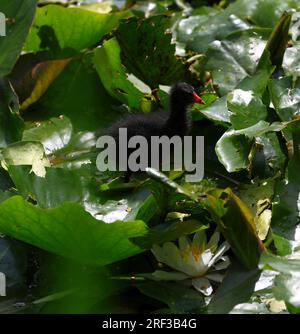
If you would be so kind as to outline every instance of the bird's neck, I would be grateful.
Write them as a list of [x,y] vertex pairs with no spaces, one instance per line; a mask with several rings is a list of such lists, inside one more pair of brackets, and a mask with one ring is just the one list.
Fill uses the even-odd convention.
[[170,131],[174,134],[183,135],[187,132],[189,125],[187,114],[187,110],[188,106],[187,104],[183,104],[182,101],[178,101],[178,99],[174,98],[171,97],[170,102],[170,115],[166,125],[169,131]]

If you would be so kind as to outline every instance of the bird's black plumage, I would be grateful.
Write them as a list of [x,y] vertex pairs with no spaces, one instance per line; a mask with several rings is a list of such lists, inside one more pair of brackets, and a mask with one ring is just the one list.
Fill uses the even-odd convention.
[[148,139],[152,136],[159,136],[166,135],[170,137],[176,135],[183,136],[188,133],[190,125],[187,115],[187,107],[194,102],[200,102],[200,98],[196,101],[197,95],[193,87],[186,83],[178,83],[173,85],[170,92],[169,107],[169,111],[154,112],[146,114],[139,114],[127,116],[113,124],[107,131],[107,133],[115,138],[118,138],[118,133],[120,128],[127,128],[128,138],[137,135],[141,135]]
[[[139,135],[145,137],[150,146],[151,136],[162,136],[164,135],[170,137],[177,135],[181,137],[187,134],[190,128],[190,123],[187,116],[187,109],[189,105],[196,102],[203,103],[200,97],[196,93],[193,87],[186,83],[178,83],[173,85],[170,92],[169,103],[169,111],[154,112],[146,114],[139,114],[127,116],[113,124],[110,128],[107,129],[106,134],[114,137],[117,143],[119,138],[119,128],[127,128],[127,135],[128,141],[131,137]],[[131,172],[127,172],[127,179]]]

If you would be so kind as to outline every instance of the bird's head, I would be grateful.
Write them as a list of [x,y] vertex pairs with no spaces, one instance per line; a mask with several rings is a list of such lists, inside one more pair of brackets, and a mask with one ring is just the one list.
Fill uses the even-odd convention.
[[194,103],[199,103],[204,104],[203,100],[201,98],[196,92],[193,86],[183,82],[179,82],[172,86],[170,94],[171,99],[181,104],[188,105]]

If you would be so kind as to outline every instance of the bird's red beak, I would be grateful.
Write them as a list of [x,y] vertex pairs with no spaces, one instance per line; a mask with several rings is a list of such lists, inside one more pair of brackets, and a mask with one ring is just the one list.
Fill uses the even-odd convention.
[[198,95],[195,91],[193,94],[193,98],[195,103],[205,104],[203,100],[202,100],[200,96],[198,96]]

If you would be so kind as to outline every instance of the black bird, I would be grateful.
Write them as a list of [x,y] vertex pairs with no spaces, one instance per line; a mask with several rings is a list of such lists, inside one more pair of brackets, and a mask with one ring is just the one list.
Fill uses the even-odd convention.
[[[182,137],[188,133],[190,129],[190,123],[187,116],[187,107],[193,103],[204,103],[202,99],[197,94],[192,86],[186,83],[178,83],[173,85],[170,92],[169,103],[169,112],[154,112],[147,114],[142,114],[130,115],[116,122],[108,129],[106,134],[114,137],[117,144],[119,140],[119,128],[126,128],[128,140],[132,137],[138,135],[145,137],[149,144],[152,136],[161,136],[165,135],[169,137],[177,135]],[[125,173],[125,182],[128,182],[130,177],[131,172],[129,171]],[[128,154],[130,154],[130,150],[128,150]]]

